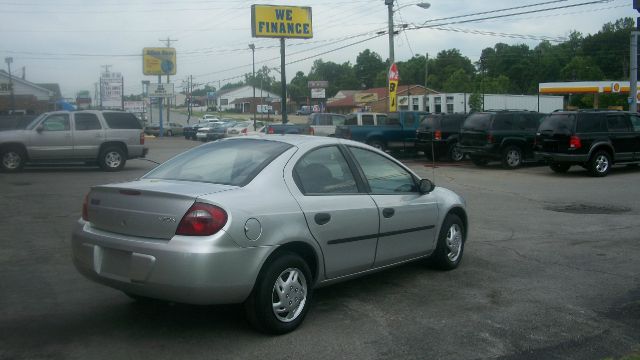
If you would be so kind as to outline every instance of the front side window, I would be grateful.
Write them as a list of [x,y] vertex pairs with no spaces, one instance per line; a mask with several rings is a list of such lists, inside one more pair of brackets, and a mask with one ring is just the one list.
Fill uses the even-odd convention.
[[54,114],[49,116],[43,121],[42,125],[44,131],[69,131],[70,129],[69,114]]
[[333,194],[358,193],[357,185],[346,160],[337,146],[327,146],[312,150],[306,154],[299,160],[294,169],[294,177],[299,188],[303,194]]
[[145,179],[159,179],[203,182],[238,186],[245,186],[256,176],[272,161],[292,146],[288,144],[275,141],[253,139],[240,139],[242,140],[222,141],[212,142],[185,152],[159,166],[143,177]]
[[74,115],[75,129],[76,131],[91,130],[95,130],[102,129],[97,115],[90,113],[77,113]]
[[625,115],[614,115],[612,116],[607,116],[607,126],[609,131],[622,132],[626,132],[630,130],[628,122]]
[[417,188],[413,176],[403,168],[391,160],[381,155],[371,151],[355,147],[349,147],[352,153],[362,169],[371,189],[371,194],[394,194],[410,192],[416,192]]

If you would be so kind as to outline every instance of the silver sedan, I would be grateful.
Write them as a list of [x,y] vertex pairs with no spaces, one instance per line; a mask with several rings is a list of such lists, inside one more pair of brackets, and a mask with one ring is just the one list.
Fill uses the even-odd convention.
[[264,135],[227,139],[205,144],[178,155],[135,181],[93,187],[85,198],[82,214],[72,234],[73,259],[76,268],[89,279],[123,291],[135,299],[151,298],[196,304],[244,303],[249,320],[257,328],[270,333],[285,333],[293,330],[304,320],[315,288],[419,259],[441,269],[455,269],[461,261],[468,228],[464,199],[454,193],[418,176],[392,157],[364,144],[336,138],[290,135]]

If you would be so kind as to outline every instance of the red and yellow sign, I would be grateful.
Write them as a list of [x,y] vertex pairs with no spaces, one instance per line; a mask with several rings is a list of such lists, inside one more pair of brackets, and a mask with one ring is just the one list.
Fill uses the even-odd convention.
[[390,68],[388,76],[389,80],[389,112],[397,112],[397,89],[399,81],[399,74],[396,63],[393,63]]

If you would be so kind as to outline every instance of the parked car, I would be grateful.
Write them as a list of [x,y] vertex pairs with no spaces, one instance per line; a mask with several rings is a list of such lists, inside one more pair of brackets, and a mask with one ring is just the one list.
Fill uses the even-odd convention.
[[458,146],[459,137],[461,125],[462,125],[467,114],[430,114],[422,116],[420,124],[416,132],[416,149],[422,151],[428,156],[436,160],[443,155],[448,157],[452,161],[463,161],[464,155]]
[[215,119],[208,119],[206,120],[202,120],[195,124],[191,126],[187,125],[188,126],[183,127],[183,132],[185,139],[191,139],[196,140],[197,138],[196,133],[202,128],[211,126],[211,125],[219,122],[219,120]]
[[243,122],[238,122],[233,126],[227,129],[227,135],[228,137],[245,135],[249,132],[261,129],[265,124],[261,121],[256,121],[257,129],[254,130],[254,121],[245,121]]
[[209,114],[205,114],[204,116],[203,114],[202,120],[207,121],[215,121],[219,120],[219,117],[216,115]]
[[623,164],[640,163],[640,119],[639,114],[616,111],[602,111],[589,110],[585,111],[567,111],[555,112],[544,118],[536,135],[536,156],[548,162],[551,169],[556,172],[561,173],[567,172],[572,165],[579,165],[587,169],[591,176],[602,177],[607,175],[614,164]]
[[[182,136],[184,132],[184,126],[180,124],[171,122],[172,123],[163,123],[163,135],[168,137],[179,135],[177,136]],[[144,131],[148,135],[159,136],[160,131],[160,127],[158,123],[152,124],[146,127]]]
[[117,171],[122,169],[128,159],[144,157],[149,150],[144,145],[145,138],[142,126],[136,117],[131,113],[119,111],[88,111],[60,111],[45,113],[33,120],[25,129],[0,131],[0,169],[6,172],[17,172],[27,163],[42,163],[97,162],[104,171]]
[[265,127],[265,133],[270,135],[271,134],[294,134],[309,135],[313,135],[313,128],[307,124],[295,124],[289,122],[285,124],[279,123],[268,123]]
[[336,126],[343,125],[345,124],[346,116],[341,114],[325,113],[314,113],[309,116],[309,124],[313,129],[314,135],[321,136],[335,136],[335,132]]
[[525,160],[535,160],[533,149],[533,144],[536,132],[544,114],[530,111],[497,110],[473,113],[466,118],[460,132],[459,148],[464,154],[468,155],[473,163],[478,166],[483,166],[492,160],[500,160],[504,169],[514,169],[520,167]]
[[299,327],[311,305],[314,288],[364,275],[414,260],[426,259],[439,268],[449,270],[460,265],[468,232],[465,202],[460,196],[419,176],[390,156],[364,144],[327,137],[284,135],[255,137],[234,137],[196,147],[175,157],[134,181],[92,187],[82,205],[82,215],[72,233],[72,258],[77,270],[89,279],[125,292],[135,299],[151,298],[195,304],[243,303],[250,322],[259,329],[273,333],[286,333]]
[[312,106],[307,106],[305,105],[300,107],[300,109],[296,111],[296,115],[308,115],[312,113]]
[[221,139],[227,137],[227,130],[235,125],[237,123],[234,121],[226,121],[228,122],[223,122],[217,125],[210,128],[206,133],[205,137],[205,141],[213,141]]
[[207,134],[214,128],[222,124],[224,124],[224,122],[220,120],[216,120],[218,121],[210,121],[209,123],[198,128],[196,133],[195,136],[196,139],[203,142],[207,141]]
[[[416,139],[416,131],[420,123],[420,118],[428,113],[424,112],[401,111],[388,114],[364,114],[360,113],[354,114],[350,114],[347,118],[344,125],[336,127],[336,137],[350,139],[366,143],[381,150],[401,150],[406,151],[415,149]],[[355,123],[356,118],[359,123]],[[373,119],[369,116],[374,115]]]

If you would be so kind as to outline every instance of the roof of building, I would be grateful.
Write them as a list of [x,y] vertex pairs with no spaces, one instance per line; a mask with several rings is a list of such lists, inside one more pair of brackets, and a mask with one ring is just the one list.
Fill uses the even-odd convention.
[[[373,88],[359,91],[349,90],[341,90],[341,92],[347,96],[342,98],[338,98],[327,102],[327,107],[337,108],[338,107],[356,107],[360,105],[355,103],[355,94],[376,94],[378,100],[373,102],[378,102],[387,99],[388,95],[388,91],[386,87],[380,87],[378,88]],[[405,95],[412,92],[414,89],[421,94],[426,93],[439,93],[434,90],[425,87],[421,85],[402,85],[398,87],[397,94],[400,95]]]
[[42,84],[36,84],[36,85],[46,89],[53,92],[54,94],[53,96],[58,99],[62,98],[61,90],[59,84],[55,83],[46,83]]

